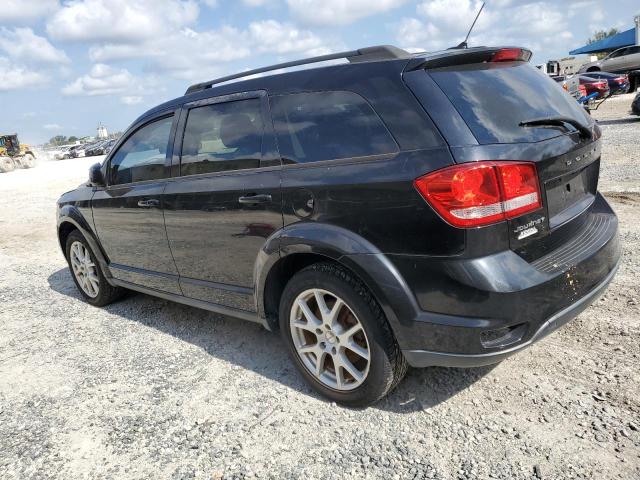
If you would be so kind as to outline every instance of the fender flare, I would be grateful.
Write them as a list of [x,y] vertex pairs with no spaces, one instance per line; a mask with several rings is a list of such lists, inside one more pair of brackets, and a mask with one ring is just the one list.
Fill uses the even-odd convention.
[[349,230],[333,225],[315,222],[300,222],[286,227],[270,237],[261,251],[255,266],[256,292],[256,305],[259,316],[265,319],[265,292],[269,274],[280,261],[292,255],[303,253],[310,253],[325,257],[344,266],[358,276],[369,289],[382,308],[399,342],[405,331],[403,327],[409,325],[419,313],[419,307],[414,295],[402,276],[386,255],[366,239]]
[[58,240],[64,256],[66,257],[66,245],[62,245],[62,240],[60,236],[60,230],[63,224],[67,223],[72,225],[80,231],[89,244],[101,268],[104,275],[108,280],[113,277],[108,266],[108,259],[90,225],[78,208],[72,205],[65,205],[60,209],[58,213],[57,232]]

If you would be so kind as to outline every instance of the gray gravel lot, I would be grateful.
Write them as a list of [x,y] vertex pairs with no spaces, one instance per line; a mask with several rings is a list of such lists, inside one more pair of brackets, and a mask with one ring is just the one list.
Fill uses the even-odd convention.
[[404,382],[386,399],[366,410],[349,410],[327,402],[310,391],[290,364],[278,337],[255,325],[136,293],[102,310],[85,304],[77,293],[55,238],[55,201],[60,194],[82,182],[94,158],[41,163],[34,169],[0,175],[0,410],[0,478],[121,479],[321,478],[558,479],[573,478],[640,479],[640,303],[640,220],[640,121],[622,118],[629,102],[617,99],[594,114],[603,121],[604,139],[601,190],[607,193],[620,218],[624,251],[621,269],[607,293],[573,322],[528,350],[493,367],[472,370],[435,368],[410,371]]

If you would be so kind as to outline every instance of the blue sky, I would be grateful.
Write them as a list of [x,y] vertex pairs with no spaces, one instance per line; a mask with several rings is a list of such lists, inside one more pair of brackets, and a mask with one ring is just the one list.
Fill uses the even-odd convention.
[[[0,132],[17,132],[23,142],[40,143],[57,134],[82,136],[94,134],[99,121],[111,131],[123,130],[142,112],[159,103],[182,94],[189,84],[231,73],[287,60],[376,44],[392,44],[404,48],[441,49],[460,43],[481,1],[474,0],[161,0],[2,0],[3,8],[0,18],[0,96],[3,114],[0,118]],[[640,12],[639,0],[618,0],[612,9],[606,2],[591,0],[567,1],[489,0],[469,43],[479,45],[522,45],[534,50],[534,64],[565,56],[569,50],[582,45],[595,29],[615,27],[626,29],[633,27],[633,15]]]

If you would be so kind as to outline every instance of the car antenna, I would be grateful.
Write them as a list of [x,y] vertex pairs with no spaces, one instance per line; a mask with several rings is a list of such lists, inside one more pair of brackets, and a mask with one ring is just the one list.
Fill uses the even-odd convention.
[[470,28],[463,42],[462,42],[456,46],[449,49],[464,49],[468,48],[468,46],[467,42],[470,35],[483,9],[485,5],[485,2],[483,2]]

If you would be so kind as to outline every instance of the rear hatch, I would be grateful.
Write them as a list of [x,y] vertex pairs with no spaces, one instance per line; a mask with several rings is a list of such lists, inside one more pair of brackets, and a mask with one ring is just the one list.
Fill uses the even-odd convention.
[[448,142],[456,163],[476,161],[522,161],[535,163],[542,199],[542,208],[508,221],[510,247],[529,260],[534,260],[576,234],[586,220],[586,212],[595,199],[599,172],[600,149],[599,130],[591,118],[563,88],[529,63],[530,52],[519,49],[507,49],[513,56],[500,54],[506,49],[479,48],[442,54],[412,61],[404,75],[405,81],[424,106]]

